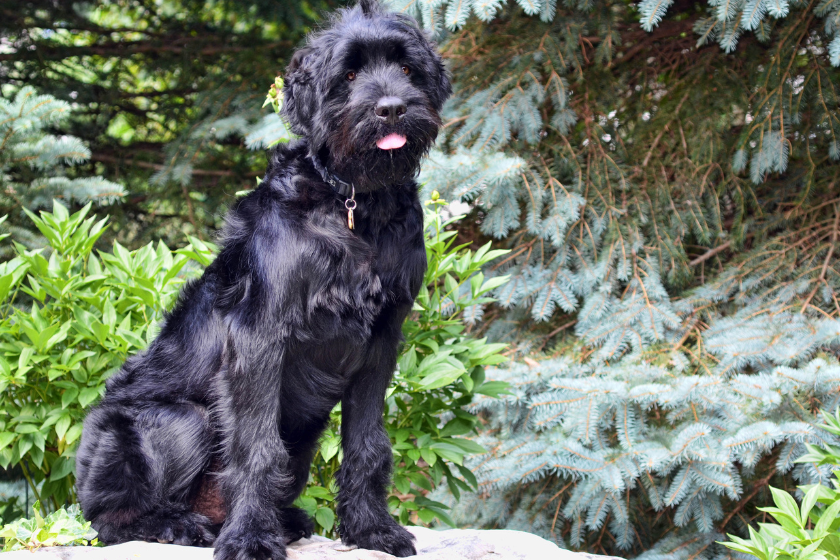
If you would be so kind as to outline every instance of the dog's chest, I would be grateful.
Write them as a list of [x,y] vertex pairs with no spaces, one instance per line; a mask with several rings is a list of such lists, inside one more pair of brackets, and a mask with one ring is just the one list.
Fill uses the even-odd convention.
[[360,327],[366,333],[388,304],[404,303],[412,298],[411,289],[411,277],[406,268],[406,255],[412,252],[410,247],[400,246],[395,239],[371,239],[357,238],[346,242],[342,251],[325,258],[323,277],[325,281],[310,299],[311,309],[314,313],[342,320],[343,327],[342,332]]
[[406,211],[393,215],[390,219],[371,227],[363,213],[354,230],[349,229],[340,212],[332,216],[328,227],[321,230],[329,233],[320,246],[318,264],[309,271],[314,286],[309,290],[308,312],[315,328],[309,341],[327,343],[334,338],[351,339],[362,344],[374,334],[377,320],[391,308],[409,306],[417,292],[425,269],[425,251],[422,241],[422,221],[414,214],[414,208],[409,207]]
[[[378,336],[393,336],[382,331],[396,308],[408,309],[412,297],[411,288],[405,265],[412,251],[410,246],[389,245],[390,241],[378,245],[362,238],[355,241],[350,249],[341,256],[332,255],[327,265],[333,272],[330,276],[330,282],[324,286],[308,316],[308,325],[301,331],[306,335],[298,338],[294,378],[305,385],[317,386],[320,392],[334,400],[339,398],[352,375],[363,367]],[[395,253],[399,248],[402,259]]]

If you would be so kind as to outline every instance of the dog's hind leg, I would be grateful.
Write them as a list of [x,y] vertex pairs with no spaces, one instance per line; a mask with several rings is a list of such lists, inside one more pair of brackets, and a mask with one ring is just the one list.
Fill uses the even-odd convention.
[[102,541],[109,544],[135,540],[174,542],[178,544],[208,546],[213,542],[209,519],[191,510],[190,498],[196,487],[197,479],[209,465],[212,437],[207,412],[203,407],[189,404],[155,404],[131,410],[105,402],[91,412],[86,421],[84,434],[77,455],[78,495],[86,517],[98,532]]

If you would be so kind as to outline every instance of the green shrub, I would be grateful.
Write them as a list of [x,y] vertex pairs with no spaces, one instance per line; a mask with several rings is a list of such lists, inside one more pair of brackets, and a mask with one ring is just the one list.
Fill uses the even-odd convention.
[[[412,313],[403,325],[405,341],[392,387],[387,398],[385,423],[394,449],[394,487],[388,502],[394,516],[403,524],[414,522],[429,523],[436,519],[455,525],[444,510],[448,507],[424,496],[445,480],[450,491],[458,497],[461,490],[476,489],[476,478],[463,464],[465,456],[486,451],[465,435],[476,433],[478,418],[466,410],[477,393],[494,397],[508,388],[506,383],[485,381],[484,367],[506,361],[501,354],[506,345],[489,343],[470,334],[466,318],[480,305],[494,301],[485,294],[507,281],[507,277],[485,278],[481,270],[483,265],[508,251],[490,250],[490,242],[474,252],[455,244],[455,232],[444,229],[463,216],[444,221],[440,210],[445,203],[435,195],[427,203],[427,250],[428,268]],[[330,482],[341,461],[339,438],[340,405],[333,411],[332,420],[313,463],[310,483],[296,503],[312,514],[324,534],[332,534],[335,519],[333,501],[335,489]]]
[[91,528],[91,523],[85,520],[78,505],[58,509],[44,518],[41,513],[40,501],[33,505],[34,516],[30,519],[22,518],[6,525],[0,531],[0,537],[5,538],[3,552],[18,550],[25,548],[31,550],[45,546],[69,546],[76,545],[85,546],[89,545],[98,546],[97,532]]
[[[771,515],[777,523],[759,523],[759,530],[749,527],[750,538],[745,540],[733,535],[728,535],[732,542],[720,543],[729,548],[765,560],[837,560],[840,555],[840,480],[840,469],[833,473],[832,488],[819,484],[798,487],[805,494],[799,507],[793,497],[785,491],[770,487],[776,507],[763,507],[758,509]],[[819,465],[830,465],[840,468],[840,448],[830,445],[815,446],[808,444],[808,452],[795,462],[812,463]],[[840,436],[840,408],[833,417],[822,411],[827,424],[821,427],[835,436]]]
[[72,215],[60,204],[55,202],[53,212],[29,216],[49,244],[48,248],[31,251],[15,243],[16,257],[0,265],[0,443],[0,466],[6,468],[19,464],[34,493],[45,509],[55,510],[64,503],[76,501],[73,490],[75,453],[85,411],[103,394],[105,381],[129,355],[145,347],[157,332],[152,325],[173,302],[184,279],[178,275],[191,260],[206,265],[210,259],[210,249],[194,238],[189,246],[174,253],[161,243],[130,251],[115,242],[112,255],[92,248],[107,226],[107,218],[98,221],[88,216],[90,205]]

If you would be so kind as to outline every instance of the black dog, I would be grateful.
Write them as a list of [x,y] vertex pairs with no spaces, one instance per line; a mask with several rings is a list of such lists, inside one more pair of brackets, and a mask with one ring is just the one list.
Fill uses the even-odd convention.
[[403,322],[420,287],[426,265],[422,212],[414,179],[420,160],[437,136],[440,109],[451,89],[439,55],[410,17],[385,12],[374,0],[363,0],[358,7],[341,11],[328,28],[311,37],[306,47],[295,54],[286,74],[283,113],[301,140],[275,150],[263,183],[229,210],[220,253],[198,281],[188,284],[157,338],[146,351],[129,359],[109,381],[103,401],[89,413],[77,457],[78,496],[85,514],[107,544],[135,539],[215,546],[216,560],[285,558],[285,543],[311,534],[312,523],[302,511],[290,505],[306,485],[311,461],[331,409],[341,400],[343,460],[338,477],[339,531],[344,542],[401,556],[414,555],[412,536],[392,520],[385,503],[393,456],[383,424],[384,396],[394,371]]

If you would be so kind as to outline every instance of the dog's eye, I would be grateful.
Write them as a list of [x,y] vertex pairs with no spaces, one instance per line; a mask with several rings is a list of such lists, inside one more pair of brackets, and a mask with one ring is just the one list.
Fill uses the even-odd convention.
[[405,65],[401,67],[402,70],[405,75],[410,75],[411,71],[411,70],[407,65],[406,67]]
[[348,81],[352,81],[355,80],[356,76],[356,73],[352,71],[351,71],[346,74],[346,78]]

